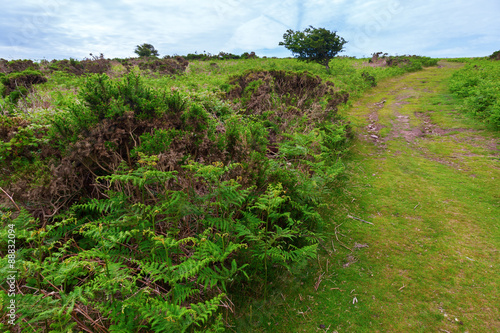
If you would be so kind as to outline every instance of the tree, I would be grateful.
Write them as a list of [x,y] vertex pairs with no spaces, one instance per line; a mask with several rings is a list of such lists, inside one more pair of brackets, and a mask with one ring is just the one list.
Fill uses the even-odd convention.
[[300,60],[309,62],[311,61],[319,63],[325,66],[328,71],[329,67],[329,63],[330,59],[334,58],[338,53],[343,51],[343,47],[347,42],[341,37],[336,34],[336,33],[323,28],[315,28],[311,26],[303,31],[294,31],[290,29],[283,35],[284,42],[278,44],[284,46],[294,54],[294,56]]
[[495,51],[492,55],[489,56],[490,59],[495,60],[500,60],[500,49],[499,51]]
[[155,49],[153,45],[146,43],[145,43],[141,45],[137,45],[135,50],[134,52],[140,57],[145,57],[154,56],[158,57],[159,55],[158,51]]

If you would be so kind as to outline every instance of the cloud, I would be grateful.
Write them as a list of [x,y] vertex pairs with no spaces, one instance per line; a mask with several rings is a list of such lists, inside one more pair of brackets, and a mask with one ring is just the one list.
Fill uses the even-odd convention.
[[91,52],[95,54],[102,52],[108,57],[125,57],[134,56],[133,50],[137,44],[152,43],[162,54],[182,54],[206,51],[211,53],[255,51],[259,54],[287,56],[289,52],[278,44],[287,29],[301,30],[310,25],[336,31],[349,42],[346,46],[346,54],[360,56],[379,51],[394,53],[427,54],[437,56],[463,56],[491,54],[492,50],[498,49],[500,25],[498,18],[500,2],[485,0],[468,1],[462,0],[415,0],[409,3],[398,0],[256,0],[252,1],[234,0],[171,0],[167,1],[153,0],[147,2],[136,0],[89,0],[82,2],[67,0],[24,0],[10,3],[0,13],[0,57],[17,58],[84,58]]
[[286,31],[287,27],[283,24],[272,20],[268,17],[262,15],[245,23],[244,23],[238,27],[232,37],[225,45],[225,49],[230,50],[234,50],[239,49],[243,50],[270,49],[277,47],[282,38],[283,33]]

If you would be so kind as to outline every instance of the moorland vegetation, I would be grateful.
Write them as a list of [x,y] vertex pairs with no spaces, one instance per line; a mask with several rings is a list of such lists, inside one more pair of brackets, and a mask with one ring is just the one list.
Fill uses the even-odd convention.
[[[0,149],[2,224],[16,229],[17,307],[21,310],[16,322],[20,329],[44,332],[68,330],[103,332],[183,332],[189,330],[223,331],[228,314],[237,311],[238,300],[267,296],[272,280],[284,272],[293,270],[313,258],[324,239],[323,230],[330,221],[327,213],[345,169],[343,161],[352,140],[351,127],[339,111],[381,80],[438,64],[436,59],[413,56],[392,57],[382,65],[369,64],[367,59],[333,58],[328,70],[317,64],[288,59],[257,58],[249,53],[244,59],[205,57],[205,61],[176,56],[162,58],[150,57],[108,60],[102,55],[88,59],[34,62],[30,60],[0,61],[1,82]],[[497,86],[488,82],[495,72],[485,63],[478,69],[472,64],[457,73],[452,90],[464,98],[464,108],[480,105],[476,112],[492,123],[498,120]],[[0,232],[1,280],[8,274],[7,227]],[[464,93],[464,87],[474,86],[478,94]],[[3,288],[0,293],[3,302],[9,298]]]

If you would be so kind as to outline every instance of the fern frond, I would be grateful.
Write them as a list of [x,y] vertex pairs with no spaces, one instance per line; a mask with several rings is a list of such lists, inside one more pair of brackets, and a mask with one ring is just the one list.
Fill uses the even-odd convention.
[[[194,317],[196,321],[200,321],[204,324],[208,319],[211,316],[216,312],[221,301],[225,294],[222,293],[212,299],[208,300],[204,302],[195,304],[191,304],[191,308],[195,311]],[[198,325],[200,323],[195,323]]]

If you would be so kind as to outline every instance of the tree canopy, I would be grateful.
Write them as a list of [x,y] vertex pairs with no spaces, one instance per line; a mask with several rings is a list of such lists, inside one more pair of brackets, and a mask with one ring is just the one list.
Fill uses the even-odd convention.
[[347,42],[335,32],[330,31],[324,28],[315,28],[311,26],[303,31],[294,31],[290,29],[283,35],[284,41],[279,43],[279,45],[284,46],[293,53],[295,57],[301,60],[309,62],[311,61],[319,63],[323,65],[329,70],[329,60],[333,58],[339,53],[343,51],[343,47]]
[[145,43],[141,45],[137,45],[135,50],[134,52],[140,57],[145,57],[154,56],[158,57],[159,55],[158,51],[155,49],[153,45],[146,43]]

